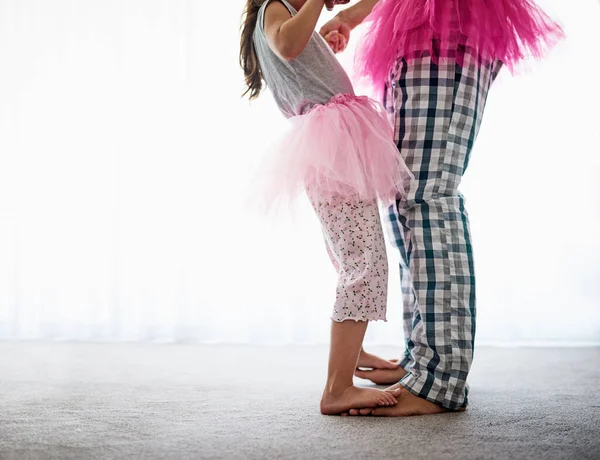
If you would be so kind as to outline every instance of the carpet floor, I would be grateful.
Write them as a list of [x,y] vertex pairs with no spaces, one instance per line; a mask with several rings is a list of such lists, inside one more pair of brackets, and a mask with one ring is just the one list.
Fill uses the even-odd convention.
[[[191,345],[83,344],[0,343],[0,459],[7,459],[429,459],[578,459],[600,459],[600,348],[478,348],[470,379],[470,408],[463,413],[397,419],[321,416],[317,408],[325,374],[327,354],[326,347],[262,347]],[[397,350],[381,348],[372,350],[393,358]],[[361,386],[369,383],[356,379]]]

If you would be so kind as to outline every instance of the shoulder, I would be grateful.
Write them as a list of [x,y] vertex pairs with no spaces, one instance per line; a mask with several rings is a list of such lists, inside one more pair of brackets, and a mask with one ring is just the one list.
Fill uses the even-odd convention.
[[292,16],[290,12],[286,6],[280,1],[276,0],[267,0],[265,9],[264,18],[264,28],[267,29],[274,25],[278,25],[283,22],[291,18]]
[[267,10],[285,12],[289,15],[291,15],[291,14],[288,8],[284,2],[280,0],[266,0],[263,5],[263,7]]

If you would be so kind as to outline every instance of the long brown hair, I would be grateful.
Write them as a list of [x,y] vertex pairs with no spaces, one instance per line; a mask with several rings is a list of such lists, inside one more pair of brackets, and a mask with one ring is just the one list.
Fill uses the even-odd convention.
[[246,0],[246,4],[242,18],[240,46],[240,64],[244,72],[246,88],[246,90],[241,97],[248,95],[250,100],[257,98],[263,88],[263,82],[262,71],[255,50],[253,40],[253,36],[257,23],[258,13],[265,0]]

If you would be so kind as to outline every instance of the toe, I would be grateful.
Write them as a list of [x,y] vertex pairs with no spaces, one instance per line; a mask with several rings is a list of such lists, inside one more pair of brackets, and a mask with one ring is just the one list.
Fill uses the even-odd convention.
[[358,411],[358,415],[366,416],[367,415],[371,415],[373,409],[367,408],[363,408]]
[[356,371],[355,369],[355,373],[354,375],[360,378],[365,379],[369,379],[368,374],[368,373],[372,371],[366,371],[357,369]]
[[389,389],[385,390],[385,392],[395,398],[399,397],[402,391],[402,388],[396,388],[392,389]]
[[399,415],[397,412],[397,408],[393,407],[382,407],[378,408],[372,409],[370,415],[375,416],[383,416],[381,417]]
[[398,368],[399,367],[399,363],[394,361],[385,361],[383,366],[381,367],[385,369],[389,369],[393,370]]
[[356,416],[360,415],[360,414],[359,410],[355,409],[350,409],[349,411],[349,415],[352,416]]
[[393,392],[396,390],[403,390],[404,387],[399,383],[397,383],[385,389],[385,391],[392,392]]
[[397,403],[397,399],[392,394],[388,393],[386,395],[389,402],[389,405],[395,405]]

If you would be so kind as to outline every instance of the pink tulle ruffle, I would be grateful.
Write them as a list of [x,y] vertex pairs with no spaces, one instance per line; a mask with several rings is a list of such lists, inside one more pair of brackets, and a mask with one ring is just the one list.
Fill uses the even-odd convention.
[[356,73],[359,78],[364,78],[374,87],[379,88],[386,82],[398,57],[413,58],[429,52],[434,60],[454,55],[461,66],[460,57],[456,52],[459,45],[466,45],[474,49],[484,63],[500,59],[511,71],[517,63],[527,56],[540,57],[563,36],[562,29],[530,0],[380,0],[367,20],[369,24],[365,37],[357,49],[356,62]]
[[386,115],[377,103],[366,97],[343,94],[335,96],[326,105],[316,105],[306,114],[290,118],[291,128],[273,147],[267,155],[265,165],[261,168],[266,189],[267,209],[274,204],[290,204],[296,197],[309,188],[316,188],[322,197],[345,196],[360,200],[393,199],[399,194],[403,194],[403,183],[412,176],[393,141],[393,131]]

